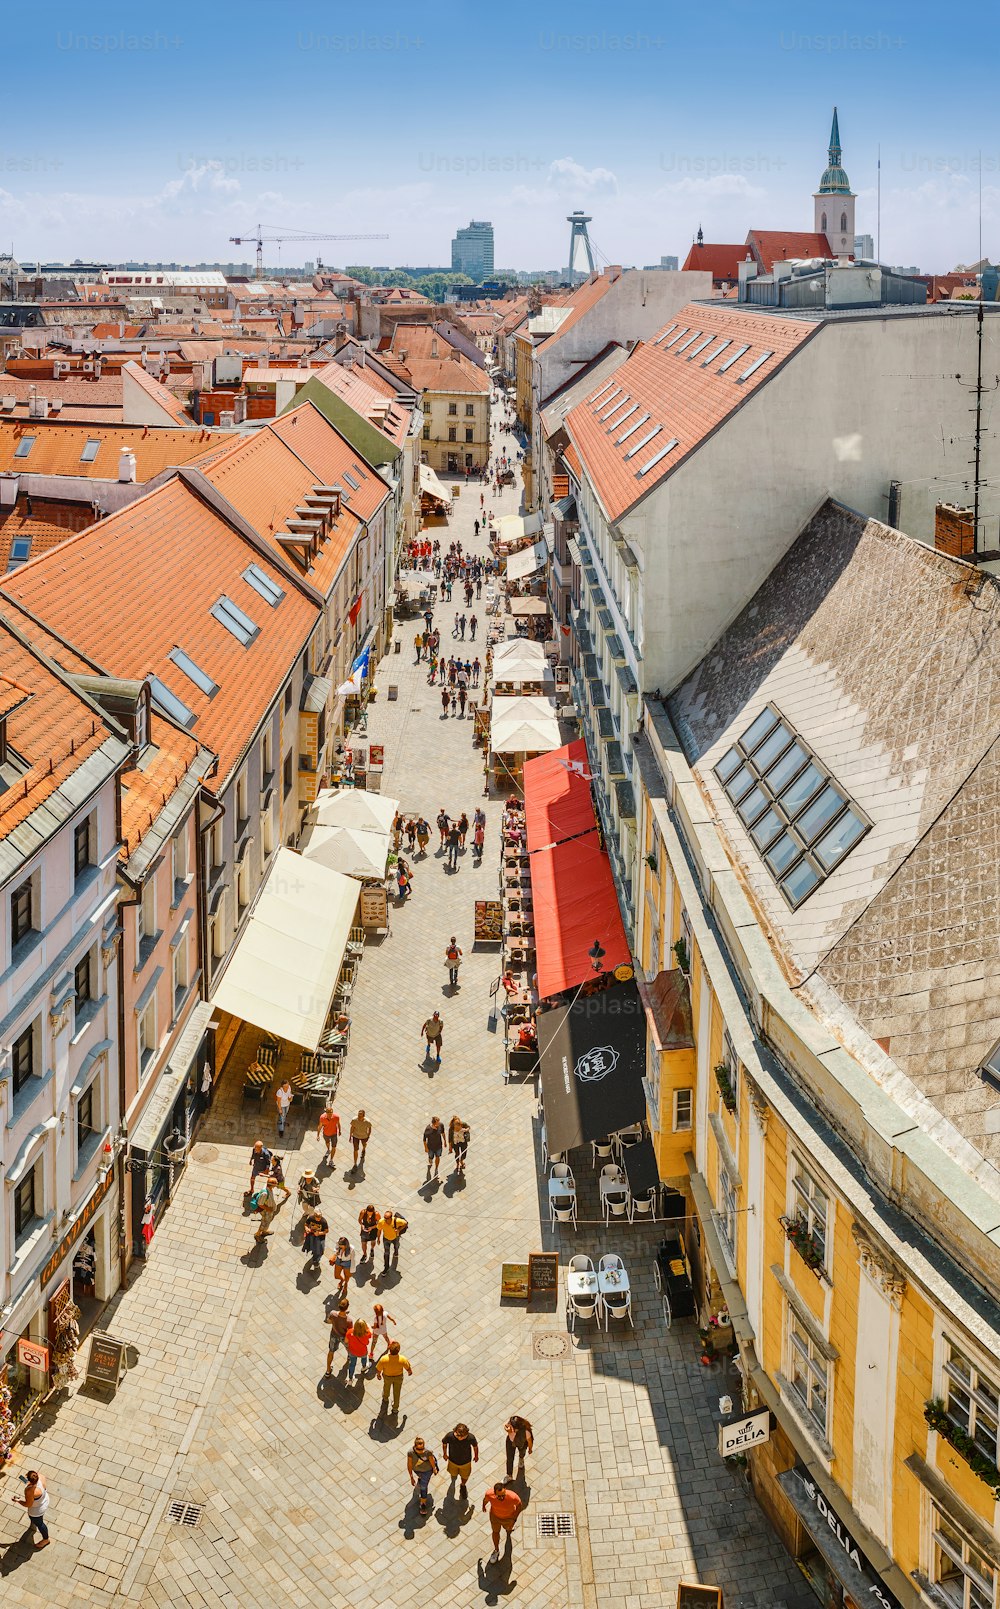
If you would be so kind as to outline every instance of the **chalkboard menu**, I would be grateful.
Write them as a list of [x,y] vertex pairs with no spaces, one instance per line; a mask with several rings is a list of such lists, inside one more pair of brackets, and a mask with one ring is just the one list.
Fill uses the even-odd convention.
[[475,921],[474,934],[475,942],[502,942],[503,907],[502,902],[498,900],[476,900],[475,905]]
[[675,1609],[724,1609],[722,1589],[716,1586],[702,1585],[682,1582],[678,1586],[677,1604]]
[[92,1337],[86,1375],[86,1383],[115,1388],[118,1384],[125,1367],[126,1343],[96,1332]]
[[558,1253],[529,1254],[529,1285],[530,1297],[555,1297],[558,1287]]

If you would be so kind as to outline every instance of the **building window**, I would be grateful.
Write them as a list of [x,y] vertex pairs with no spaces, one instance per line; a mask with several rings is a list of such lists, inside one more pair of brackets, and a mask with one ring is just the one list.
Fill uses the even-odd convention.
[[466,428],[465,433],[465,442],[471,442],[474,440],[474,432],[472,428]]
[[32,1023],[14,1041],[12,1047],[12,1066],[13,1088],[15,1095],[20,1092],[35,1071],[35,1027]]
[[274,847],[274,832],[273,811],[270,807],[262,813],[261,824],[262,850],[265,857],[270,855]]
[[260,762],[262,778],[265,786],[271,781],[273,770],[273,730],[269,727],[262,733]]
[[173,959],[173,993],[174,1015],[176,1017],[187,994],[189,986],[188,939],[186,933],[178,943]]
[[144,1075],[154,1059],[158,1047],[156,1021],[156,1002],[154,996],[140,1014],[138,1022],[138,1051],[140,1075]]
[[12,944],[15,948],[34,931],[34,893],[32,879],[28,878],[11,893],[11,922]]
[[942,1512],[936,1505],[932,1505],[932,1535],[934,1554],[932,1569],[932,1580],[943,1602],[955,1609],[995,1609],[997,1573],[992,1564],[980,1554],[972,1544]]
[[693,1125],[693,1090],[688,1087],[674,1090],[673,1101],[673,1128],[675,1132],[690,1131]]
[[947,1360],[944,1367],[946,1407],[949,1418],[956,1427],[973,1439],[976,1445],[995,1465],[998,1461],[998,1425],[1000,1421],[1000,1392],[995,1384],[985,1376],[949,1341]]
[[93,964],[93,951],[88,951],[78,962],[74,970],[75,1008],[76,1019],[78,1023],[85,1018],[88,1006],[93,1002],[93,986],[92,982]]
[[829,1211],[829,1198],[809,1172],[795,1157],[793,1167],[791,1213],[792,1217],[804,1219],[807,1228],[822,1255],[824,1266],[826,1262],[827,1230]]
[[465,417],[474,417],[474,404],[470,403],[465,403]]
[[239,916],[242,916],[250,901],[250,855],[248,850],[239,863],[237,881],[237,899]]
[[449,427],[448,434],[448,440],[454,443],[457,439],[457,432],[456,427]]
[[788,1381],[809,1420],[825,1440],[827,1436],[830,1363],[821,1353],[806,1329],[801,1325],[793,1311],[788,1309]]
[[453,402],[448,404],[448,416],[457,416],[457,404]]
[[718,1167],[718,1184],[717,1225],[731,1263],[735,1266],[736,1257],[738,1201],[735,1183],[727,1167],[720,1157]]
[[77,824],[74,830],[74,879],[77,884],[90,868],[92,863],[91,838],[92,821],[89,816]]
[[151,877],[143,887],[141,898],[137,908],[137,933],[140,956],[142,955],[144,945],[149,945],[156,933],[155,909],[155,880]]
[[290,682],[284,693],[284,713],[289,713],[292,706],[293,690]]
[[15,1242],[20,1241],[37,1219],[37,1210],[35,1180],[36,1169],[34,1166],[18,1184],[14,1191],[14,1216]]
[[291,793],[293,785],[293,753],[290,749],[285,757],[283,768],[283,796],[286,800]]
[[431,436],[431,427],[429,423],[426,423],[423,428],[422,435],[422,439],[429,440]]
[[90,1084],[80,1097],[77,1104],[77,1152],[78,1158],[85,1155],[89,1142],[96,1131],[94,1105],[94,1085]]
[[172,839],[172,872],[174,887],[174,903],[179,903],[186,886],[188,875],[188,846],[187,829],[186,825],[179,829]]

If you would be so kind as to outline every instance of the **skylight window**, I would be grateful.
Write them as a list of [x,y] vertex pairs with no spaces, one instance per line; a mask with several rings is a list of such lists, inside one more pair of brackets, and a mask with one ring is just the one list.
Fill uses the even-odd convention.
[[348,485],[354,490],[360,489],[360,481],[353,476],[350,472],[346,471],[344,473],[344,478]]
[[210,613],[220,623],[245,647],[250,645],[258,634],[260,628],[224,594],[212,608]]
[[168,656],[173,663],[177,666],[200,691],[210,698],[218,691],[218,684],[205,672],[181,648],[173,647]]
[[725,372],[737,362],[749,349],[749,344],[744,344],[737,347],[728,358],[720,366],[717,372],[721,374]]
[[792,910],[798,907],[870,829],[871,824],[771,704],[767,706],[717,764],[714,771],[775,882]]
[[609,403],[606,409],[598,410],[599,417],[605,420],[609,419],[618,409],[626,405],[630,399],[628,392],[623,392],[617,398]]
[[693,331],[676,349],[676,355],[685,351],[687,347],[697,340],[698,340],[702,332],[700,331]]
[[361,480],[366,480],[368,476],[365,470],[358,464],[352,462],[352,468],[354,472],[359,478]]
[[696,357],[715,339],[714,335],[710,334],[707,336],[703,337],[699,343],[693,347],[692,351],[688,355],[688,361],[692,360]]
[[617,444],[621,444],[631,436],[635,431],[648,422],[651,416],[649,413],[645,413],[637,420],[632,423],[621,435],[616,438]]
[[706,367],[713,363],[732,343],[731,338],[727,338],[712,352],[706,358],[702,360],[702,366]]
[[770,358],[775,354],[771,351],[765,351],[743,372],[738,376],[737,383],[741,383],[749,378]]
[[29,556],[32,543],[32,537],[16,537],[12,543],[10,555],[12,562],[21,563],[26,562]]
[[188,727],[194,724],[196,717],[186,704],[155,676],[149,676],[148,679],[154,701],[162,712],[183,726]]
[[614,385],[613,380],[609,380],[596,392],[591,395],[587,400],[589,405],[593,405],[601,397],[611,390]]
[[609,413],[603,415],[604,420],[612,420],[614,415],[619,413],[619,419],[614,423],[619,423],[627,416],[619,410],[627,409],[631,401],[630,396],[626,395],[615,403],[612,407]]
[[641,437],[637,443],[626,452],[625,456],[626,460],[630,459],[634,456],[650,441],[661,431],[662,425],[657,425]]
[[665,344],[664,350],[673,347],[677,341],[681,340],[683,336],[689,332],[690,326],[684,326]]
[[276,607],[284,596],[284,590],[275,582],[256,564],[251,563],[243,573],[242,579],[263,597],[272,607]]
[[85,444],[79,460],[82,463],[91,463],[95,461],[102,443],[100,439],[92,438],[88,438]]
[[20,459],[26,458],[29,454],[36,440],[35,435],[25,435],[20,438],[14,452],[14,457]]
[[637,479],[643,477],[659,462],[678,445],[678,438],[675,437],[662,447],[636,472]]
[[675,323],[665,329],[661,334],[657,336],[653,342],[654,345],[659,345],[679,327]]
[[[623,414],[609,426],[607,433],[610,434],[621,426],[625,420],[629,418],[638,411],[640,405],[636,403],[632,403]],[[620,440],[625,438],[618,438]]]
[[610,405],[613,397],[624,394],[624,388],[619,385],[615,385],[612,391],[599,402],[594,409],[595,413],[600,413],[602,409]]

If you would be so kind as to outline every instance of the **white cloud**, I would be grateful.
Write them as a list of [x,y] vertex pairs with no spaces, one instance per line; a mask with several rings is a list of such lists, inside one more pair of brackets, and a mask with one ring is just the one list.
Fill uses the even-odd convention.
[[180,178],[168,182],[161,193],[162,199],[173,200],[186,193],[220,193],[234,195],[242,189],[238,179],[226,177],[223,164],[215,159],[189,165]]
[[751,184],[745,176],[740,174],[718,174],[713,176],[697,177],[688,176],[661,187],[658,193],[658,200],[674,195],[719,198],[757,199],[767,193],[765,189]]
[[550,165],[547,183],[561,195],[585,198],[617,195],[619,190],[618,178],[611,170],[601,167],[587,169],[570,157],[564,157],[553,161]]

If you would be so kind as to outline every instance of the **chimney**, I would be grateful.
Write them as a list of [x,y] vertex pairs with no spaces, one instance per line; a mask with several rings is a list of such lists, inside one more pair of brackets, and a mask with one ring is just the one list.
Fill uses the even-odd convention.
[[451,350],[450,356],[452,360],[458,364],[461,360],[461,354],[457,348]]
[[436,337],[433,337],[431,344],[431,358],[438,358],[438,345]]
[[121,449],[119,458],[118,483],[131,484],[136,483],[136,462],[134,452],[126,447]]
[[975,551],[975,535],[973,519],[973,509],[969,507],[962,508],[946,503],[939,503],[935,509],[934,547],[938,551],[959,559],[973,559]]
[[608,265],[605,270],[605,276],[610,283],[613,283],[621,277],[622,271],[621,265]]

